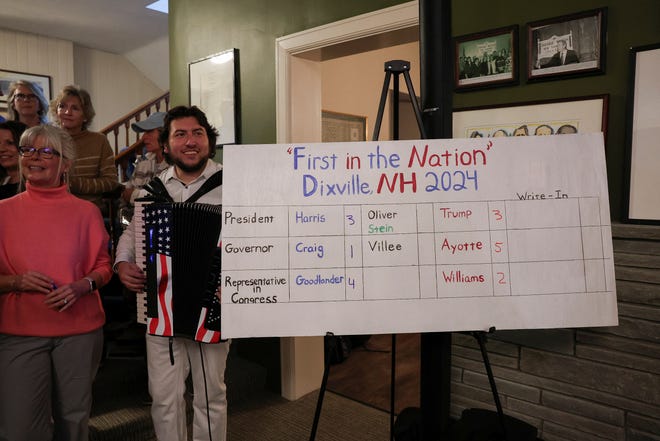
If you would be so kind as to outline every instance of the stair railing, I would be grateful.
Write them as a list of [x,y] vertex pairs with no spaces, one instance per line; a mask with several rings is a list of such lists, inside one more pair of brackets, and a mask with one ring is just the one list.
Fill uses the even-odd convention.
[[142,146],[139,134],[132,130],[131,125],[136,122],[146,119],[152,112],[164,111],[165,112],[169,110],[169,100],[170,96],[169,91],[162,95],[142,105],[100,130],[107,138],[114,152],[115,158],[115,163],[120,169],[119,173],[121,182],[126,179],[126,171],[128,166],[128,162],[133,153]]

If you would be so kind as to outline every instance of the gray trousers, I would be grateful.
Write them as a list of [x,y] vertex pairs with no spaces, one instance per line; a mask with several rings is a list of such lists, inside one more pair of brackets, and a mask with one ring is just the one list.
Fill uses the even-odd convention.
[[88,441],[88,423],[92,402],[92,384],[102,355],[103,333],[101,328],[86,334],[62,337],[35,337],[0,334],[0,441]]

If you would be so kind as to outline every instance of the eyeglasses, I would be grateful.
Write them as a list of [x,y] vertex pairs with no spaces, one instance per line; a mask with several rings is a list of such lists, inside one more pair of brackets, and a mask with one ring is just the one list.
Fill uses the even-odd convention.
[[24,157],[32,157],[35,153],[39,156],[44,159],[50,159],[54,156],[62,156],[58,151],[51,147],[38,148],[27,146],[20,146],[19,151],[20,155]]
[[14,95],[15,100],[25,101],[29,101],[36,100],[37,98],[37,96],[33,94],[26,94],[18,93]]

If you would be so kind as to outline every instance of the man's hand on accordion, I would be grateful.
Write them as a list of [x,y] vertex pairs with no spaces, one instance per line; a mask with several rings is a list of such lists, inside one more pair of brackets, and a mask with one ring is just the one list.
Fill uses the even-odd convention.
[[118,263],[116,267],[120,280],[124,285],[127,288],[132,291],[137,292],[143,291],[146,281],[146,275],[138,265],[134,263],[124,261]]

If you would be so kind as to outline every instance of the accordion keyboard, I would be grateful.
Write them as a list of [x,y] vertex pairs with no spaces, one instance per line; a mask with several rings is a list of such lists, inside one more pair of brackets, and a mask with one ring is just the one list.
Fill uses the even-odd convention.
[[[144,224],[143,213],[144,203],[136,201],[134,210],[133,221],[135,228],[135,262],[146,274],[145,242],[144,233]],[[137,311],[136,318],[138,323],[147,324],[147,295],[145,291],[136,292]]]

